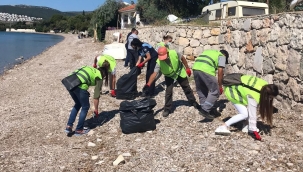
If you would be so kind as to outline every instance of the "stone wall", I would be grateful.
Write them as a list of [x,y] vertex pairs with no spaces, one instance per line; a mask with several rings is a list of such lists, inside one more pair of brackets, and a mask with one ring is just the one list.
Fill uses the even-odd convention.
[[[235,72],[239,72],[262,77],[270,83],[274,83],[278,85],[281,93],[275,102],[277,106],[303,112],[303,59],[302,55],[303,51],[303,13],[284,13],[275,15],[259,16],[252,18],[247,18],[229,19],[221,21],[221,26],[211,28],[198,26],[167,26],[147,28],[138,28],[139,32],[139,38],[144,41],[154,45],[158,42],[162,41],[162,37],[167,34],[173,36],[173,48],[182,54],[198,56],[204,49],[217,49],[224,48],[230,53],[229,64],[226,68],[226,73]],[[106,40],[110,43],[113,39],[113,33],[117,31],[106,31]],[[124,40],[129,30],[119,30],[122,35],[121,40]]]

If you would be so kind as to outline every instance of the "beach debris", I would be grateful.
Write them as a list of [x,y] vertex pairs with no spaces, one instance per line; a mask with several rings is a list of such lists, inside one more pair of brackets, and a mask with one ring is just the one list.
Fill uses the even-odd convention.
[[88,147],[95,147],[97,145],[95,143],[89,142],[88,145]]
[[125,160],[123,156],[121,155],[119,155],[115,161],[113,163],[114,166],[116,166],[120,164],[121,163],[125,163]]
[[100,160],[102,161],[100,161],[94,164],[98,165],[100,165],[105,161]]
[[98,138],[97,137],[97,142],[101,142],[103,140]]
[[122,156],[125,157],[130,157],[132,155],[129,153],[123,153]]
[[92,156],[92,158],[90,159],[94,160],[98,159],[98,156]]

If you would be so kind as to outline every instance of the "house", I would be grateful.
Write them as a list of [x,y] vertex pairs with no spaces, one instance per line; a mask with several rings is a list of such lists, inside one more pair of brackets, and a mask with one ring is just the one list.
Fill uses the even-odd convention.
[[118,10],[120,14],[121,18],[120,17],[121,25],[121,29],[132,28],[138,25],[142,26],[143,23],[140,20],[140,16],[138,11],[136,11],[136,5],[134,4],[132,4]]

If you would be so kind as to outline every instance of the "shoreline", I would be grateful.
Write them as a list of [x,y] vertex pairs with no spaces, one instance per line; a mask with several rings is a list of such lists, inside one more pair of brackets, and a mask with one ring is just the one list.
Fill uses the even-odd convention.
[[[60,34],[46,33],[42,33],[36,32],[33,34],[41,34],[50,35],[54,35],[62,37],[62,40],[56,43],[51,46],[47,47],[41,52],[34,56],[32,56],[28,58],[23,60],[24,59],[19,59],[18,61],[18,58],[14,59],[16,61],[12,64],[10,63],[5,65],[2,72],[1,70],[0,72],[0,76],[1,76],[8,72],[9,70],[14,69],[14,68],[19,66],[29,61],[30,60],[31,60],[40,55],[49,49],[53,47],[66,39],[66,35],[68,34]],[[13,33],[23,33],[25,32],[10,32]],[[28,32],[28,33],[24,33],[26,34],[32,34],[32,32]],[[5,32],[7,31],[2,31]]]

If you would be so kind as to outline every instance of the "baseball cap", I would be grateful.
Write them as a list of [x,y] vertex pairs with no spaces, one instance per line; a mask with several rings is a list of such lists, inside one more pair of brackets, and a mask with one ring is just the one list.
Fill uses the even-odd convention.
[[163,60],[167,59],[167,48],[163,46],[164,47],[159,47],[158,52],[158,58],[159,60]]

